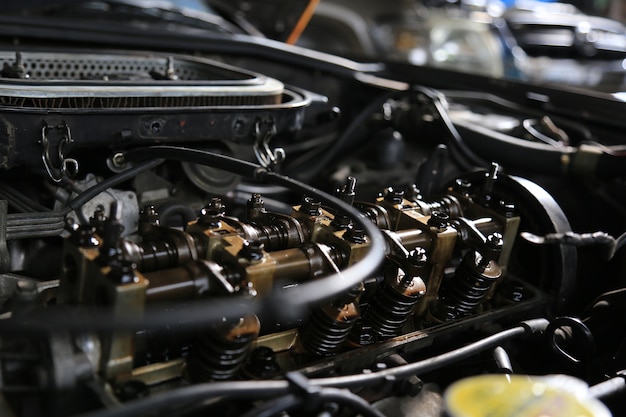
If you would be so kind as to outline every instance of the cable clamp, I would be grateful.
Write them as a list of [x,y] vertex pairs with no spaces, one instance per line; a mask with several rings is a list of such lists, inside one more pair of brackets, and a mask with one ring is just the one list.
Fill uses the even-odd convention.
[[[41,139],[39,142],[43,148],[41,157],[46,172],[51,180],[56,183],[60,183],[64,178],[73,178],[78,172],[78,160],[64,157],[64,147],[74,142],[71,136],[71,132],[67,123],[63,122],[57,126],[51,126],[44,122],[41,133]],[[61,139],[56,143],[56,154],[51,154],[51,148],[55,147],[51,142],[49,135],[52,129],[60,130]]]
[[314,385],[309,382],[309,379],[299,372],[288,372],[285,376],[285,378],[288,382],[294,394],[303,397],[302,405],[303,407],[302,412],[305,414],[318,410],[322,404],[320,394],[323,388]]
[[269,144],[270,140],[276,135],[277,131],[276,124],[272,118],[263,120],[257,119],[254,127],[255,141],[253,147],[255,155],[259,163],[265,168],[270,169],[278,165],[284,161],[286,154],[283,148],[270,149]]

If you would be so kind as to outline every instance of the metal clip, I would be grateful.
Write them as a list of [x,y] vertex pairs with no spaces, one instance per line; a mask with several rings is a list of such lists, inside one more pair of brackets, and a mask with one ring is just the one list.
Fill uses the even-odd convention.
[[[255,142],[253,146],[253,149],[259,163],[265,168],[271,168],[281,163],[285,158],[285,152],[283,148],[270,149],[269,144],[270,140],[274,137],[277,131],[276,125],[272,119],[262,120],[258,119],[255,124]],[[268,125],[267,129],[262,132],[262,124]]]
[[[42,155],[42,160],[45,169],[50,179],[56,183],[60,182],[66,178],[73,178],[78,172],[78,160],[71,158],[65,158],[64,153],[64,146],[74,141],[71,137],[71,132],[67,124],[64,122],[56,126],[50,126],[45,123],[42,129],[42,137],[40,142],[43,148]],[[50,152],[53,146],[50,142],[48,135],[53,128],[62,130],[62,137],[57,146],[57,159],[59,166],[55,168]]]

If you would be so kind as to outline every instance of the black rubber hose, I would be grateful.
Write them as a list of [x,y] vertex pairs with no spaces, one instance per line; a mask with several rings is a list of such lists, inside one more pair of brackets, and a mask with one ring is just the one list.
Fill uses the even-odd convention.
[[[179,409],[185,406],[217,397],[244,398],[251,399],[274,397],[288,394],[292,386],[287,380],[258,380],[256,381],[235,381],[198,384],[176,389],[153,395],[149,397],[128,402],[119,408],[107,410],[100,410],[82,415],[79,417],[137,417],[148,414],[160,409],[166,410]],[[372,373],[317,379],[307,379],[310,386],[342,388],[356,388],[368,385],[375,385],[390,377],[401,378],[412,375],[428,372],[451,364],[497,346],[508,340],[519,336],[543,332],[547,327],[549,323],[546,319],[534,319],[523,322],[519,325],[449,352],[417,362],[386,369]]]
[[[325,388],[320,391],[313,394],[317,403],[328,403],[333,402],[339,405],[345,406],[358,413],[358,415],[365,417],[386,417],[381,412],[373,407],[365,400],[347,390],[332,388]],[[296,409],[302,406],[306,403],[307,397],[293,394],[290,394],[257,407],[241,417],[273,417],[278,415],[283,412],[288,412]]]
[[604,399],[610,397],[619,393],[626,392],[626,370],[618,372],[618,376],[607,380],[592,386],[589,389],[589,395],[596,398],[600,399]]
[[430,98],[441,120],[449,134],[450,140],[445,142],[450,149],[453,160],[464,170],[471,171],[478,167],[484,168],[488,166],[487,162],[478,156],[468,147],[463,138],[452,121],[444,104],[445,97],[441,92],[425,87],[416,87],[415,90]]
[[108,189],[133,178],[140,173],[153,168],[161,164],[165,160],[161,159],[156,159],[144,162],[143,162],[117,174],[112,176],[83,192],[69,202],[65,211],[66,213],[72,210],[76,210],[93,198]]
[[478,341],[446,353],[439,355],[420,361],[401,366],[391,368],[376,372],[311,380],[312,384],[324,386],[345,387],[343,388],[362,386],[377,383],[389,377],[404,378],[413,375],[426,373],[451,364],[458,361],[472,356],[481,351],[494,348],[506,340],[531,332],[543,331],[548,325],[548,321],[544,319],[537,319],[524,322],[519,326],[495,334]]
[[336,140],[324,150],[323,154],[312,162],[298,167],[298,177],[304,180],[310,180],[315,176],[329,163],[338,155],[347,150],[355,141],[358,137],[356,133],[364,124],[371,115],[381,108],[385,102],[401,93],[407,92],[390,91],[382,94],[370,103],[354,117],[350,123]]

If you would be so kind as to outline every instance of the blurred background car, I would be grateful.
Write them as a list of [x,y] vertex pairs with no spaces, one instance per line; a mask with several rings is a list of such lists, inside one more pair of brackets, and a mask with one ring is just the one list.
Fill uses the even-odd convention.
[[[309,24],[298,41],[299,45],[346,56],[403,60],[418,65],[425,65],[496,77],[502,77],[539,82],[553,82],[583,86],[607,92],[622,91],[624,84],[624,59],[626,55],[626,30],[621,22],[602,16],[586,14],[573,4],[554,2],[525,1],[511,2],[466,0],[457,2],[400,0],[393,2],[337,0],[321,0]],[[621,2],[587,2],[583,11],[620,17]]]

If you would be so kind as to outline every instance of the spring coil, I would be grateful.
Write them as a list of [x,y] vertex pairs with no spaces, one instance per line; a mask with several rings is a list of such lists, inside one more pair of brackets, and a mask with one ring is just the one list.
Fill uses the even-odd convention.
[[251,345],[258,335],[260,326],[258,318],[254,316],[247,316],[233,326],[223,326],[211,328],[194,343],[188,361],[188,373],[190,381],[197,383],[232,379],[238,372],[244,363],[250,350]]
[[425,294],[425,287],[420,278],[413,280],[414,284],[403,289],[403,286],[391,283],[387,281],[383,282],[370,308],[367,313],[367,319],[378,336],[383,339],[393,337],[399,334],[402,328],[410,316],[421,295]]
[[333,304],[329,304],[325,306],[316,308],[312,313],[307,324],[300,330],[300,340],[303,347],[310,353],[321,356],[326,356],[336,352],[348,337],[350,331],[359,317],[360,316],[357,305],[353,303],[349,303],[339,307]]
[[442,295],[435,309],[434,316],[441,320],[446,321],[475,314],[484,299],[494,284],[501,275],[501,270],[498,264],[493,261],[491,261],[485,265],[481,260],[481,256],[471,250],[463,259],[452,278],[442,290]]

